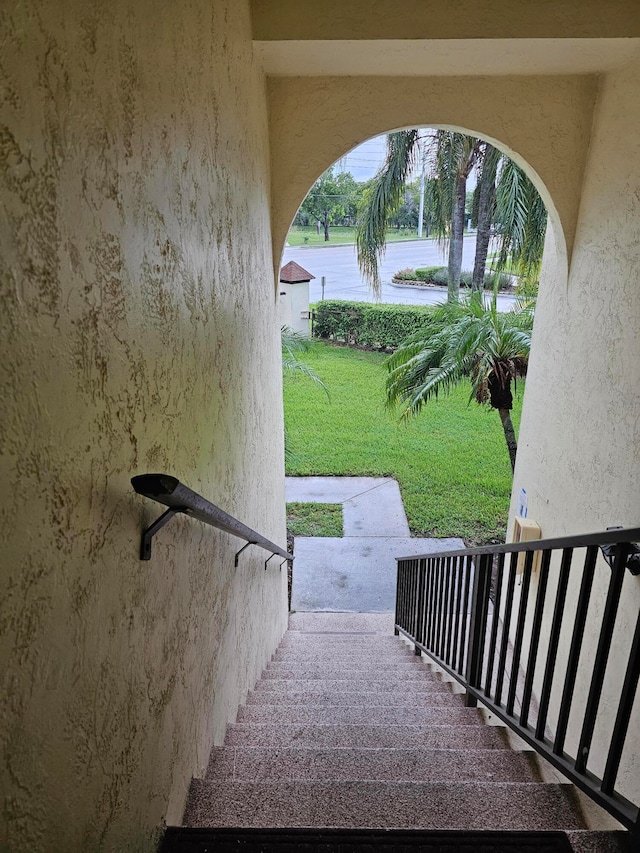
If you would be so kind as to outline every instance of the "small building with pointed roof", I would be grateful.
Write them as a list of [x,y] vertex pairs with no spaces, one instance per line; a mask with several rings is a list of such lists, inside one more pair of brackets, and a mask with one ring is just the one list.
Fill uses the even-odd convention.
[[281,325],[289,327],[298,333],[306,335],[310,334],[309,325],[310,314],[309,309],[309,282],[316,277],[294,261],[290,261],[280,269],[279,283],[280,319]]

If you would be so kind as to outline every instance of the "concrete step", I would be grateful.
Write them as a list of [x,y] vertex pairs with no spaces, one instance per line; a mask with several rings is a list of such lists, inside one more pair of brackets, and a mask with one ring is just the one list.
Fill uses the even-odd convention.
[[330,747],[361,748],[395,748],[399,749],[421,747],[433,749],[486,749],[509,750],[509,744],[505,729],[497,726],[471,725],[419,725],[395,724],[362,726],[353,724],[331,725],[280,724],[272,720],[267,723],[242,723],[230,724],[227,728],[225,744],[230,746],[326,748]]
[[464,707],[464,699],[462,695],[456,695],[448,691],[435,691],[407,694],[399,694],[388,691],[378,692],[301,689],[280,692],[276,691],[258,690],[254,691],[247,697],[246,706],[269,706],[274,705],[292,707],[320,706],[325,707],[383,707],[397,709],[403,709],[433,707]]
[[299,612],[289,614],[289,633],[327,632],[331,633],[338,632],[343,633],[388,634],[393,632],[394,618],[394,613],[317,612]]
[[309,694],[330,692],[343,693],[367,692],[372,693],[404,693],[409,696],[413,696],[428,693],[451,693],[451,686],[434,676],[430,676],[423,679],[378,681],[361,678],[328,678],[324,679],[282,678],[263,679],[256,684],[253,692],[261,692],[273,694],[290,694],[304,691]]
[[568,839],[574,853],[638,853],[639,845],[637,841],[630,838],[630,832],[615,830],[610,831],[584,830],[574,830],[567,833]]
[[392,634],[388,635],[361,635],[331,634],[287,633],[279,645],[280,649],[289,648],[293,649],[304,648],[324,648],[345,649],[353,648],[362,649],[368,648],[375,649],[394,649],[406,646],[400,639]]
[[357,668],[361,665],[373,670],[377,668],[377,664],[382,663],[389,664],[407,662],[416,657],[413,651],[406,647],[375,650],[356,650],[352,648],[336,649],[322,647],[278,648],[271,660],[279,662],[300,662],[304,661],[339,662],[351,662],[353,668]]
[[462,829],[536,830],[549,829],[577,829],[585,827],[571,786],[541,783],[429,782],[311,782],[299,781],[271,783],[229,782],[193,780],[183,823],[188,826],[279,827],[316,827]]
[[332,678],[349,679],[353,677],[360,679],[369,677],[373,680],[379,680],[389,676],[389,678],[400,678],[404,681],[439,678],[429,668],[416,657],[406,662],[392,664],[368,665],[360,666],[358,661],[316,663],[307,661],[299,663],[271,661],[262,673],[262,679],[277,678],[301,678],[306,679],[317,678],[321,679]]
[[541,781],[538,766],[533,752],[512,752],[507,750],[429,749],[420,748],[400,749],[327,748],[323,749],[297,748],[255,748],[222,747],[213,749],[206,775],[208,780],[259,781],[281,781],[292,780],[339,781],[372,780],[400,782],[439,781],[490,781],[495,779],[505,782],[530,782]]
[[482,726],[483,722],[476,709],[460,707],[380,707],[307,705],[298,707],[277,704],[243,706],[237,714],[237,722],[266,723],[277,721],[281,724],[334,725],[348,724],[366,726],[402,724],[411,725],[465,725]]

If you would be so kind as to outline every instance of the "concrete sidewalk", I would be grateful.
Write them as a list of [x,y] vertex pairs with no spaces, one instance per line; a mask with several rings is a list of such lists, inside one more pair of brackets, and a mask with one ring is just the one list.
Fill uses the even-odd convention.
[[291,610],[304,612],[317,611],[391,612],[395,607],[396,557],[428,553],[465,547],[461,539],[419,539],[411,537],[398,484],[390,478],[346,477],[286,477],[286,502],[340,503],[343,507],[344,538],[296,537]]

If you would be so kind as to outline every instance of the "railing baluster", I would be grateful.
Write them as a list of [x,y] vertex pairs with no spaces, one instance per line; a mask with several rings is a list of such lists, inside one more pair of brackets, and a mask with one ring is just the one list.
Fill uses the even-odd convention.
[[437,586],[435,602],[436,612],[436,632],[434,640],[434,649],[437,656],[441,658],[442,619],[442,593],[444,582],[444,558],[441,556],[438,560]]
[[455,619],[454,614],[455,575],[455,558],[447,561],[448,571],[448,585],[447,608],[447,635],[444,658],[449,665],[452,663],[451,652]]
[[[468,685],[475,688],[480,687],[482,676],[484,643],[486,631],[486,622],[489,598],[491,573],[490,568],[490,556],[482,555],[476,564],[474,578],[471,619],[467,659],[466,678]],[[474,707],[478,704],[476,697],[467,692],[465,703],[468,707]]]
[[554,674],[557,657],[560,634],[562,626],[569,578],[573,554],[573,548],[565,548],[563,552],[555,604],[549,641],[547,657],[543,679],[535,736],[542,740],[545,732]]
[[583,570],[583,574],[577,607],[563,690],[553,748],[554,755],[563,755],[569,717],[577,673],[593,579],[597,556],[597,546],[588,547]]
[[513,714],[518,682],[518,674],[524,635],[524,629],[528,604],[528,597],[533,561],[533,552],[527,552],[525,559],[525,564],[523,573],[515,635],[511,671],[511,677],[508,694],[506,709],[509,715]]
[[462,564],[463,558],[455,556],[456,574],[456,584],[454,621],[454,631],[453,646],[451,655],[452,667],[455,667],[458,651],[458,647],[461,628],[462,610],[462,593],[463,575]]
[[609,587],[594,664],[592,677],[576,759],[576,771],[584,772],[590,751],[608,658],[615,625],[615,621],[624,578],[625,565],[629,550],[625,544],[619,546],[612,567]]
[[501,704],[508,645],[514,594],[518,554],[512,553],[511,555],[505,600],[505,606],[500,654],[498,668],[495,696],[495,701],[498,706]]
[[402,625],[401,612],[404,600],[404,592],[402,584],[403,565],[403,561],[399,560],[397,563],[396,580],[396,596],[394,622],[394,635],[399,636],[399,631],[396,625]]
[[442,619],[441,658],[447,662],[446,648],[449,628],[449,612],[448,607],[450,580],[450,575],[451,567],[450,560],[445,557],[443,561],[443,584],[442,607]]
[[464,590],[462,612],[461,614],[462,624],[460,643],[458,669],[462,673],[464,670],[466,649],[467,645],[466,639],[468,631],[469,615],[468,617],[471,580],[471,561],[469,557],[465,555],[463,568],[464,576]]
[[602,780],[601,789],[605,794],[612,794],[613,792],[633,706],[640,676],[640,613],[639,613],[630,652],[611,740],[610,748]]
[[491,692],[491,686],[493,678],[494,667],[500,611],[505,554],[498,554],[498,567],[496,575],[495,596],[492,623],[490,644],[487,661],[487,669],[484,692],[485,696],[489,696]]
[[527,726],[537,659],[542,621],[545,603],[551,555],[551,550],[544,550],[542,559],[531,633],[529,652],[525,675],[525,682],[520,717],[520,725]]
[[[418,565],[417,572],[417,616],[415,633],[414,635],[418,642],[424,644],[425,591],[426,560],[422,559],[417,561]],[[416,656],[421,656],[421,649],[417,643],[414,645],[414,652]]]

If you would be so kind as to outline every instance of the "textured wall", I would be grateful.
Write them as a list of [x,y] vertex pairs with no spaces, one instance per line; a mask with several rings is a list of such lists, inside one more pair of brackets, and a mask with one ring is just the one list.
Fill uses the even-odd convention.
[[254,38],[273,40],[385,39],[392,38],[407,39],[552,38],[627,37],[640,34],[637,0],[537,0],[428,0],[403,0],[401,7],[393,0],[324,0],[321,15],[317,6],[305,0],[251,0]]
[[[574,255],[568,278],[549,265],[541,284],[520,434],[510,529],[520,488],[528,490],[528,515],[540,523],[544,537],[600,531],[611,525],[634,526],[640,525],[640,290],[637,283],[640,266],[640,107],[640,66],[633,66],[604,79],[599,98],[584,185]],[[627,575],[622,599],[624,611],[620,629],[615,635],[615,649],[627,656],[640,602],[640,579]],[[623,782],[628,793],[640,798],[640,701],[629,728],[633,735],[623,767]],[[612,690],[615,666],[606,674],[604,711],[599,722],[599,733],[612,726],[617,692]],[[599,560],[595,600],[588,624],[596,625],[596,612],[602,608],[609,569]],[[574,705],[579,708],[588,686],[582,672]],[[595,635],[588,636],[587,660],[594,650]],[[602,756],[594,749],[595,769],[602,770]]]
[[375,77],[269,78],[269,112],[272,160],[272,184],[278,191],[272,206],[273,247],[276,265],[283,248],[286,234],[299,205],[317,177],[336,160],[365,139],[400,128],[421,125],[453,126],[489,138],[527,169],[547,203],[558,234],[558,252],[564,253],[564,240],[570,253],[573,240],[598,82],[590,76],[576,77],[499,77],[457,78]]
[[2,3],[0,166],[0,331],[2,584],[0,594],[1,797],[0,848],[13,851],[148,850],[161,820],[179,821],[190,776],[198,773],[282,633],[286,618],[286,577],[275,568],[264,571],[262,553],[251,547],[232,568],[238,540],[185,518],[176,518],[158,534],[151,563],[138,561],[139,533],[162,509],[133,495],[128,479],[137,472],[167,471],[272,539],[285,542],[279,337],[270,248],[267,123],[263,77],[252,63],[248,4],[239,0],[114,0],[19,0]]

